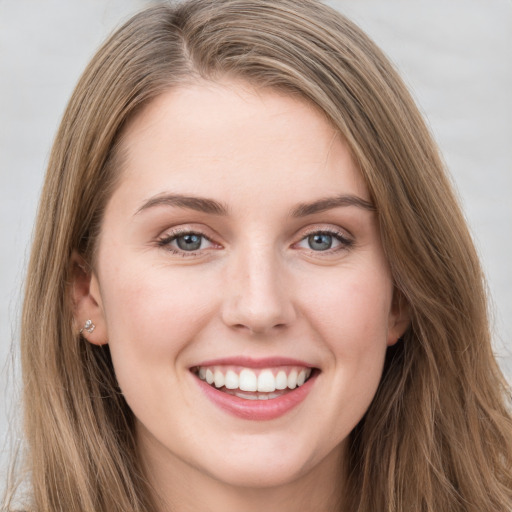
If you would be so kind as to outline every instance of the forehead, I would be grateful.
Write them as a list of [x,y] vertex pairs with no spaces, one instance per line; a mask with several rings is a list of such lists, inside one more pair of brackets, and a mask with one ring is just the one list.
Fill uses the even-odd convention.
[[[174,192],[198,195],[211,195],[212,188],[226,200],[250,192],[263,195],[259,201],[274,195],[271,190],[294,190],[297,194],[296,201],[308,201],[313,196],[318,196],[349,192],[368,199],[366,188],[345,141],[321,111],[303,98],[268,89],[257,89],[245,83],[235,82],[201,82],[169,90],[149,103],[126,128],[121,144],[123,155],[121,183],[146,194],[156,194],[170,189]],[[280,201],[285,202],[286,197],[280,195]]]

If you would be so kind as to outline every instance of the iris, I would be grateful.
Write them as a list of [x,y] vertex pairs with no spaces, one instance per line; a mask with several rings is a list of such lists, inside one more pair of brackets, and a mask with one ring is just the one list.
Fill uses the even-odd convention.
[[195,234],[186,234],[176,238],[176,243],[178,247],[182,250],[188,251],[192,251],[199,250],[201,246],[202,240],[202,236]]
[[332,235],[327,234],[317,233],[308,237],[308,244],[310,248],[316,251],[324,251],[329,249],[332,247],[333,239]]

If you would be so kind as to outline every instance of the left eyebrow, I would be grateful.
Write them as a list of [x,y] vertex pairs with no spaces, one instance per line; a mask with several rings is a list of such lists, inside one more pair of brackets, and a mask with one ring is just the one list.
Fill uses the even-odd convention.
[[136,215],[145,210],[158,206],[167,206],[193,210],[209,214],[220,215],[224,216],[228,214],[228,208],[223,204],[211,199],[177,194],[166,194],[156,196],[149,199],[136,211],[135,215]]
[[294,217],[303,217],[339,207],[343,207],[354,206],[368,211],[375,212],[376,208],[372,203],[354,195],[339,195],[341,196],[331,197],[320,199],[310,203],[302,203],[292,210],[291,215]]

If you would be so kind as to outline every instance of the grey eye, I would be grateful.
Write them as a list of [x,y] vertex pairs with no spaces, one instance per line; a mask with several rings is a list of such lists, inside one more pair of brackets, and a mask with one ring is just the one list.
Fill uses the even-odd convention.
[[308,244],[311,249],[315,251],[323,251],[328,250],[332,247],[333,243],[333,236],[328,234],[318,233],[307,237]]
[[202,244],[203,238],[201,235],[193,234],[187,234],[176,237],[175,241],[179,249],[186,251],[192,251],[199,250]]

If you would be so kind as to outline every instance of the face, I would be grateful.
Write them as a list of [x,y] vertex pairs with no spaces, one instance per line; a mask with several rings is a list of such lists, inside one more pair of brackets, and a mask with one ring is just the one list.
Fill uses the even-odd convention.
[[366,412],[380,380],[387,345],[395,343],[403,329],[403,320],[393,303],[393,286],[367,189],[343,140],[323,115],[304,101],[267,90],[255,90],[244,84],[229,82],[220,84],[204,83],[171,90],[153,101],[127,128],[123,143],[126,152],[119,184],[107,205],[89,289],[77,301],[81,323],[91,317],[97,326],[93,333],[84,333],[91,343],[109,343],[118,383],[135,416],[140,450],[150,466],[182,467],[227,485],[264,486],[281,484],[337,465],[344,452],[346,437]]

